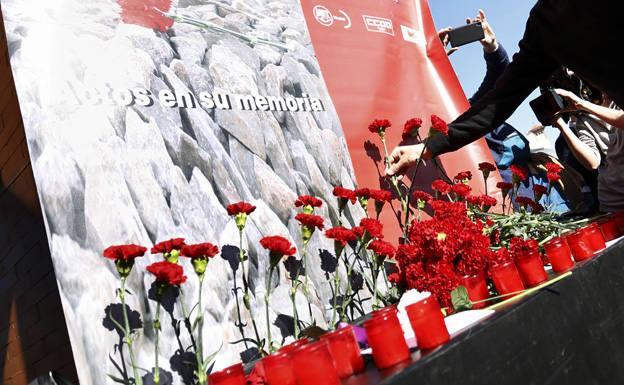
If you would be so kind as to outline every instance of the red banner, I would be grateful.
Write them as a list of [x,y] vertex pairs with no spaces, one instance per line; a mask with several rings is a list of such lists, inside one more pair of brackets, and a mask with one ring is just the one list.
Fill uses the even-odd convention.
[[[373,164],[365,149],[364,143],[368,140],[378,143],[367,129],[368,124],[375,118],[390,119],[395,125],[388,130],[388,152],[400,141],[403,122],[413,117],[422,117],[424,124],[422,135],[427,136],[429,116],[435,114],[450,122],[467,109],[469,105],[437,34],[426,0],[406,1],[382,0],[336,0],[332,1],[302,0],[302,5],[315,50],[326,83],[342,124],[354,165],[359,186],[379,186],[379,175],[374,171]],[[442,165],[451,178],[459,171],[470,170],[474,176],[472,185],[474,192],[483,192],[483,185],[477,163],[485,161],[493,163],[492,155],[483,139],[441,158]],[[424,185],[437,176],[419,174],[418,183]],[[495,192],[497,177],[490,179],[489,192]],[[385,213],[387,224],[392,222],[391,213]]]

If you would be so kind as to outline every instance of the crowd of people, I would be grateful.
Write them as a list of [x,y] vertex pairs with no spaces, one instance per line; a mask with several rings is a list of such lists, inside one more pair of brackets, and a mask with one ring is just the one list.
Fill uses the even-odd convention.
[[[588,12],[586,3],[579,0],[569,0],[563,7],[552,0],[540,0],[531,12],[519,51],[511,61],[483,11],[474,18],[467,18],[467,23],[480,22],[484,32],[482,42],[487,71],[481,85],[469,100],[472,107],[450,124],[448,137],[439,136],[423,144],[407,144],[396,147],[390,157],[390,165],[386,171],[388,175],[402,174],[421,157],[428,158],[452,151],[484,136],[504,181],[511,181],[511,165],[520,165],[529,171],[530,177],[522,183],[520,194],[529,195],[534,185],[548,186],[544,164],[551,162],[559,163],[564,169],[561,181],[547,203],[551,210],[562,214],[587,216],[624,210],[624,174],[620,169],[624,164],[624,112],[617,106],[624,104],[624,79],[613,60],[600,57],[611,50],[598,51],[608,45],[607,38],[595,43],[591,36],[614,36],[608,29],[615,28],[614,9],[600,1]],[[526,137],[505,121],[536,87],[544,93],[553,91],[565,100],[565,106],[548,123],[559,130],[559,135],[554,144],[556,156],[531,149]],[[440,40],[447,47],[450,28],[439,31]],[[582,14],[581,22],[570,25],[570,20]],[[534,127],[531,131],[543,131],[543,127]],[[446,52],[450,55],[458,49],[452,48]]]

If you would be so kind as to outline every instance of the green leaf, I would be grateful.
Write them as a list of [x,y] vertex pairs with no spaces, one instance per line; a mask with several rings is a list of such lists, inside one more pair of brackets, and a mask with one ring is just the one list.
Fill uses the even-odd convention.
[[123,384],[127,384],[127,382],[122,379],[109,374],[106,375],[115,382],[118,383]]
[[459,312],[472,309],[472,303],[469,298],[467,289],[461,285],[454,289],[451,293],[451,299],[453,307],[457,312]]

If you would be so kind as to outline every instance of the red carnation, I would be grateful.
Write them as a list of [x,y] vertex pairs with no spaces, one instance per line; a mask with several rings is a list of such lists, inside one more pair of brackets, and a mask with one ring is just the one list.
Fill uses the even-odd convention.
[[253,205],[247,202],[242,201],[240,202],[228,205],[226,208],[228,215],[233,216],[235,216],[239,214],[244,214],[248,215],[255,211],[256,207]]
[[181,250],[181,255],[192,259],[205,258],[211,258],[219,253],[219,248],[211,243],[199,243],[201,244],[184,245]]
[[451,190],[451,185],[444,181],[440,179],[436,179],[438,180],[433,181],[432,186],[431,184],[432,189],[438,192],[443,195],[448,194]]
[[472,189],[469,185],[461,183],[450,186],[451,187],[451,191],[456,194],[457,197],[465,198],[469,195]]
[[515,202],[522,206],[524,208],[526,208],[528,206],[532,206],[536,203],[530,198],[522,196],[518,196],[515,200]]
[[302,226],[306,226],[310,229],[318,228],[321,231],[324,227],[324,221],[322,217],[317,215],[302,213],[300,213],[295,216],[295,220],[299,221]]
[[551,162],[550,162],[546,164],[545,167],[548,172],[560,174],[563,169],[563,167],[555,163]]
[[439,117],[435,115],[431,115],[431,126],[430,135],[434,132],[438,132],[446,136],[448,136],[448,128],[447,124],[444,120]]
[[158,283],[173,286],[178,286],[182,284],[186,281],[187,277],[183,273],[183,269],[180,265],[166,261],[160,261],[147,266],[147,271],[154,275]]
[[368,128],[371,133],[379,134],[379,135],[383,137],[387,128],[391,127],[391,123],[389,120],[385,119],[376,119],[370,124]]
[[357,240],[357,236],[352,230],[342,227],[334,227],[325,231],[325,236],[328,238],[340,243],[343,247],[349,242]]
[[338,186],[333,189],[333,195],[340,199],[347,200],[351,201],[351,203],[355,203],[357,197],[355,191],[339,186]]
[[486,211],[497,204],[497,200],[493,197],[484,194],[484,195],[479,196],[480,200],[481,200],[481,204],[483,207],[484,211]]
[[170,253],[175,250],[177,251],[181,250],[184,245],[184,238],[174,238],[172,239],[155,244],[151,249],[151,254],[156,254],[161,253],[166,254]]
[[360,228],[367,233],[372,238],[383,238],[382,230],[383,232],[383,226],[381,222],[375,219],[369,218],[363,218],[360,222]]
[[547,178],[550,184],[553,184],[559,181],[561,178],[560,174],[551,172],[548,172],[547,174]]
[[121,18],[124,23],[137,25],[165,32],[173,25],[173,20],[162,14],[170,9],[172,0],[118,0],[121,10]]
[[539,185],[533,185],[533,191],[535,196],[535,200],[538,201],[539,201],[542,196],[547,193],[547,189],[545,186]]
[[390,202],[392,198],[392,196],[391,192],[386,190],[382,190],[370,189],[370,198],[371,198],[379,202]]
[[507,249],[502,247],[496,251],[493,251],[488,254],[489,265],[493,267],[502,265],[512,261],[511,255]]
[[481,171],[485,173],[486,172],[492,172],[496,170],[496,166],[488,162],[480,162],[478,166]]
[[360,188],[355,190],[355,193],[358,198],[369,199],[371,196],[371,190],[368,188]]
[[381,240],[374,240],[368,245],[367,249],[372,250],[375,254],[383,259],[389,258],[393,257],[396,251],[393,245],[385,241]]
[[314,208],[315,207],[321,207],[323,203],[321,200],[315,197],[308,195],[300,195],[295,202],[295,206],[298,207],[302,207],[309,206]]
[[511,164],[510,169],[513,175],[512,176],[515,185],[516,184],[520,184],[520,183],[528,178],[528,171],[523,167],[516,165],[512,165]]
[[281,236],[269,236],[261,239],[260,243],[262,247],[269,251],[270,257],[271,267],[274,268],[280,261],[284,256],[293,256],[296,252],[296,248],[291,244],[289,240]]
[[133,261],[135,258],[144,256],[144,255],[147,250],[145,247],[133,244],[128,244],[126,245],[121,245],[111,246],[105,249],[103,252],[104,257],[112,260],[116,260]]
[[422,125],[422,119],[418,118],[412,118],[405,122],[403,131],[402,136],[403,141],[410,139],[409,138],[417,137],[419,132],[418,130]]
[[509,249],[513,256],[517,258],[525,255],[529,253],[538,252],[538,243],[535,239],[531,239],[525,240],[519,237],[513,237],[510,241]]
[[459,172],[455,177],[454,180],[456,183],[460,182],[464,182],[472,179],[472,173],[469,171],[461,171],[463,172]]
[[481,198],[482,197],[478,196],[471,195],[466,197],[466,202],[471,205],[478,206],[482,205],[481,204]]
[[413,192],[413,199],[418,200],[416,201],[421,201],[424,203],[426,203],[432,200],[432,196],[429,194],[423,191],[418,190]]
[[502,182],[498,182],[496,186],[504,192],[504,193],[507,192],[513,188],[513,184],[512,183]]

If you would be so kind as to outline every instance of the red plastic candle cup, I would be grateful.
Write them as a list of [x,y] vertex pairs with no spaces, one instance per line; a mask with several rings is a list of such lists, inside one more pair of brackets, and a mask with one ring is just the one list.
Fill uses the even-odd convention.
[[261,362],[264,368],[264,376],[268,384],[269,385],[296,385],[297,383],[292,360],[288,354],[284,352],[277,352],[277,353],[264,357]]
[[530,287],[535,286],[547,280],[548,276],[544,268],[542,260],[538,252],[536,251],[532,251],[516,257],[516,265],[519,271],[525,286]]
[[373,311],[371,314],[372,317],[375,317],[387,314],[397,315],[398,311],[397,307],[395,305],[391,305],[385,307],[378,310]]
[[599,224],[601,230],[606,242],[614,240],[618,238],[622,235],[618,224],[615,217],[611,216],[610,217],[600,221]]
[[301,338],[287,345],[285,345],[279,349],[279,352],[284,352],[282,353],[290,354],[302,346],[303,346],[309,343],[309,340],[306,338]]
[[340,378],[346,378],[352,375],[354,371],[352,364],[352,354],[354,334],[350,326],[347,328],[339,329],[321,336],[321,341],[327,341],[330,353],[333,359],[336,370]]
[[572,257],[571,251],[565,239],[560,237],[556,237],[549,241],[544,246],[545,251],[551,263],[554,272],[558,273],[566,271],[572,268],[574,264]]
[[334,365],[333,360],[329,352],[328,345],[324,340],[319,342],[309,343],[302,346],[296,350],[291,355],[296,379],[298,385],[317,385],[321,384],[332,385],[340,385],[340,379]]
[[368,343],[372,349],[373,360],[379,369],[385,369],[407,360],[410,358],[410,354],[409,349],[405,340],[401,326],[395,313],[389,313],[387,314],[379,315],[372,318],[364,324],[368,339]]
[[449,341],[450,337],[444,319],[440,306],[435,297],[431,296],[406,307],[406,311],[417,340],[418,346],[421,350],[427,350],[435,348]]
[[[479,274],[465,276],[461,278],[461,283],[467,290],[469,298],[472,302],[476,302],[484,300],[489,298],[489,291],[487,287],[486,278],[484,272],[477,273]],[[481,302],[473,305],[472,309],[478,309],[482,308],[486,306],[486,302]]]
[[598,224],[593,222],[591,225],[587,226],[584,230],[586,233],[587,238],[589,243],[594,250],[594,254],[595,253],[602,250],[606,248],[606,243],[603,235]]
[[246,385],[246,378],[244,372],[242,363],[238,363],[222,370],[209,375],[209,383],[212,385]]
[[575,261],[580,262],[588,259],[592,257],[594,253],[594,248],[590,245],[585,232],[584,229],[579,229],[568,235],[566,238],[567,241]]
[[514,262],[510,261],[503,264],[491,266],[489,271],[497,291],[500,295],[504,295],[512,293],[516,293],[524,290],[525,288],[523,282]]

